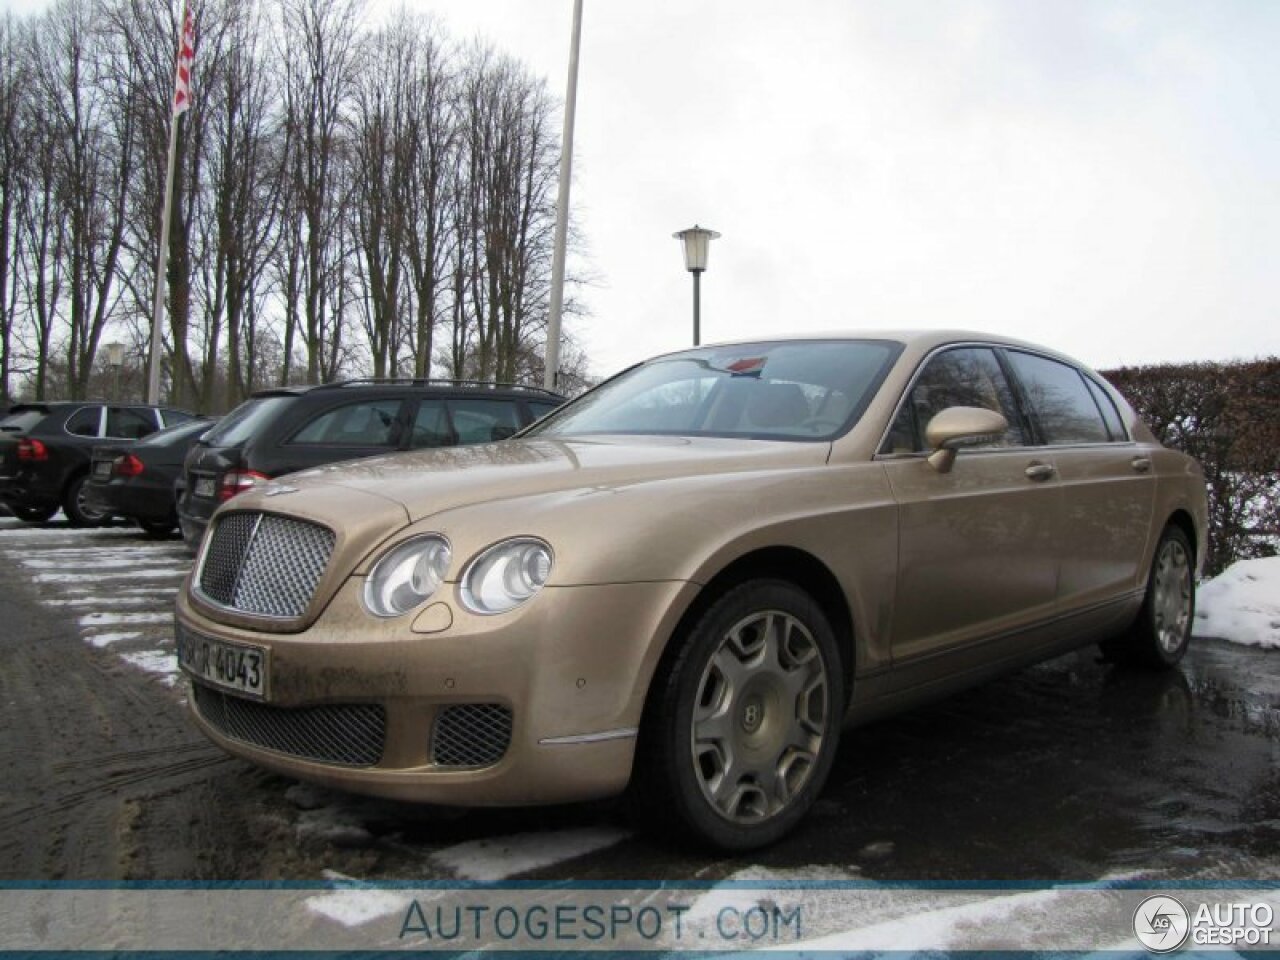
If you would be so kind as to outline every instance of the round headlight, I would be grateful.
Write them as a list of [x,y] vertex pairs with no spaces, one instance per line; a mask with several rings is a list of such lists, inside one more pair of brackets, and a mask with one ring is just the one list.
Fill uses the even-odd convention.
[[448,571],[452,558],[450,545],[442,536],[432,534],[411,539],[396,546],[379,559],[366,579],[363,597],[366,609],[377,617],[394,617],[406,613],[425,602],[437,591]]
[[529,538],[516,538],[499,543],[486,550],[470,564],[461,581],[461,599],[466,608],[478,614],[497,614],[507,612],[528,600],[541,589],[548,579],[553,563],[551,548],[540,540]]

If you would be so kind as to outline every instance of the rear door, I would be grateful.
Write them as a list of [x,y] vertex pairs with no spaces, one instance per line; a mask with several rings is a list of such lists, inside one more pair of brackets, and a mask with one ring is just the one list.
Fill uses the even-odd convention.
[[404,429],[405,399],[385,396],[343,397],[318,409],[313,409],[300,425],[290,428],[283,441],[263,456],[264,472],[275,476],[334,462],[368,457],[393,452],[399,448]]
[[[1006,638],[1012,655],[1023,641],[1013,635],[1052,620],[1056,599],[1057,561],[1056,543],[1062,532],[1062,493],[1051,458],[1027,436],[1027,426],[994,349],[984,346],[961,346],[933,354],[914,381],[900,407],[880,453],[898,505],[900,542],[897,599],[893,615],[892,646],[895,666],[947,656],[954,670],[1002,655],[989,649],[985,642]],[[960,450],[950,472],[940,472],[927,462],[924,435],[930,418],[952,406],[980,407],[999,411],[1010,424],[1007,434],[994,444]]]
[[1114,603],[1141,587],[1145,576],[1143,565],[1155,499],[1155,481],[1151,472],[1151,451],[1129,439],[1114,405],[1103,389],[1076,367],[1052,358],[1012,349],[1005,352],[1038,435],[1054,458],[1063,488],[1065,523],[1060,549],[1059,602],[1062,612],[1080,612]]

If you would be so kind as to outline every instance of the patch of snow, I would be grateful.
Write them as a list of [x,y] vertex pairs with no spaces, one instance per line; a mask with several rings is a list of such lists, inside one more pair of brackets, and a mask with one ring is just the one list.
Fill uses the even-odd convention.
[[[772,884],[785,885],[795,883],[802,883],[861,880],[860,873],[826,866],[810,866],[787,869],[771,869],[757,864],[736,871],[725,878],[707,892],[697,897],[685,914],[685,920],[692,925],[705,921],[713,921],[725,907],[744,908],[744,897],[748,899],[753,891],[741,889],[741,884],[751,884],[766,888]],[[824,899],[819,891],[814,895],[816,899]]]
[[1280,557],[1238,561],[1217,577],[1201,585],[1197,594],[1197,608],[1193,632],[1196,636],[1218,638],[1245,645],[1280,649]]
[[372,836],[355,815],[342,807],[332,806],[326,806],[302,811],[294,828],[299,838],[319,840],[340,846],[355,847],[368,845],[372,840]]
[[[307,898],[304,902],[310,911],[328,918],[348,928],[358,927],[372,920],[404,913],[415,898],[411,895],[389,890],[356,888],[342,889],[314,897]],[[358,883],[351,878],[330,870],[324,870],[326,879]]]
[[448,870],[462,880],[495,881],[582,856],[617,844],[631,836],[628,832],[612,828],[592,827],[541,833],[527,833],[475,840],[443,849],[432,854],[431,859],[435,864]]
[[155,597],[137,596],[126,594],[118,597],[84,596],[78,596],[63,598],[51,597],[42,599],[47,606],[93,607],[133,607],[150,605],[155,603]]
[[175,569],[171,561],[163,557],[144,560],[140,558],[129,556],[120,556],[113,553],[107,553],[90,557],[63,558],[59,559],[31,558],[19,558],[24,567],[35,570],[77,570],[89,564],[96,569],[121,569],[156,568]]
[[174,615],[170,612],[109,613],[93,613],[80,617],[79,626],[86,628],[119,624],[146,624],[171,623]]
[[39,573],[32,576],[31,580],[36,583],[98,583],[132,579],[179,579],[186,576],[186,571],[177,569],[138,569],[124,569],[117,572],[94,574],[75,572]]
[[165,685],[172,687],[177,683],[180,675],[176,655],[160,650],[148,650],[137,652],[125,653],[121,654],[121,659],[135,667],[158,676]]
[[1045,912],[1063,896],[1059,891],[1050,889],[982,897],[960,905],[914,911],[908,917],[900,917],[801,942],[797,946],[804,951],[857,951],[864,950],[887,951],[916,951],[922,949],[944,949],[971,930],[998,928],[1005,925],[1011,915],[1021,911]]
[[85,637],[86,641],[90,643],[97,648],[104,648],[116,643],[140,638],[142,634],[138,632],[107,632],[105,633],[90,634]]

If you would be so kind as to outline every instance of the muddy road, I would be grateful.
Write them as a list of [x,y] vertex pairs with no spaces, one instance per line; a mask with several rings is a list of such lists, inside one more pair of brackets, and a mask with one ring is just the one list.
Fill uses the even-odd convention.
[[614,802],[524,811],[450,811],[348,797],[270,775],[221,754],[195,732],[185,717],[185,688],[173,664],[168,608],[189,560],[178,542],[153,543],[123,527],[76,532],[57,522],[33,529],[3,517],[0,533],[0,878],[9,880],[156,879],[319,879],[336,874],[363,878],[716,879],[738,876],[843,879],[1084,881],[1119,875],[1165,879],[1280,878],[1280,654],[1199,639],[1180,669],[1156,676],[1099,664],[1091,650],[1070,655],[901,717],[847,733],[830,784],[806,824],[777,847],[740,860],[712,858],[634,835]]

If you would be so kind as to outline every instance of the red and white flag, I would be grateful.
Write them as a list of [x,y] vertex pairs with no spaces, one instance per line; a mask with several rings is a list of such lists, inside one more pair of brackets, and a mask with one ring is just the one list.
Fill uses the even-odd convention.
[[191,102],[190,82],[194,56],[194,28],[189,4],[184,2],[182,30],[177,57],[174,94],[172,108],[173,115],[176,117],[189,109]]

